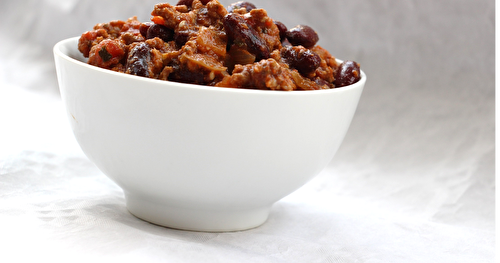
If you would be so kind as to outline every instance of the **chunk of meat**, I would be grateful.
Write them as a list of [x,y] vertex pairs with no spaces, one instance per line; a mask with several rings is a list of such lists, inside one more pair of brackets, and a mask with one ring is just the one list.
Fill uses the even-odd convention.
[[244,88],[260,89],[279,90],[285,90],[289,91],[297,88],[293,81],[291,73],[288,69],[284,68],[274,59],[270,58],[271,59],[262,60],[253,64],[243,65],[236,65],[231,76],[226,76],[223,80],[216,84],[216,86],[221,87]]

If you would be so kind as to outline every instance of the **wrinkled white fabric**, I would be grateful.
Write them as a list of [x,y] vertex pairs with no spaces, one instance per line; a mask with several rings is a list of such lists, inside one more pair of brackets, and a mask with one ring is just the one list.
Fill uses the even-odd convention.
[[58,40],[79,35],[97,23],[138,15],[140,20],[147,20],[155,1],[120,1],[74,0],[61,2],[50,0],[0,1],[0,167],[0,262],[19,262],[50,259],[54,262],[79,262],[120,260],[124,262],[456,262],[493,262],[495,253],[495,173],[494,4],[493,0],[469,1],[311,1],[285,0],[275,1],[253,0],[254,4],[267,10],[270,16],[292,27],[298,24],[308,24],[318,31],[321,44],[338,58],[357,60],[368,76],[368,81],[351,127],[338,153],[326,169],[306,185],[274,205],[269,219],[264,225],[247,231],[226,233],[204,233],[174,230],[150,224],[134,217],[126,209],[122,191],[85,157],[73,137],[59,96],[52,55],[52,47]]

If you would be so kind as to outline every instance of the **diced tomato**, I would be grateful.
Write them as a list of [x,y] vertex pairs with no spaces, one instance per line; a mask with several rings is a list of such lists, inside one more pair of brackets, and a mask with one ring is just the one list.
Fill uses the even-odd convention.
[[119,63],[123,57],[125,53],[124,46],[120,41],[116,40],[106,39],[101,42],[92,48],[90,54],[88,62],[89,64],[97,66],[104,68],[109,68]]
[[151,21],[155,23],[155,24],[164,25],[165,25],[165,19],[163,17],[159,16],[153,16],[152,18],[151,16]]
[[116,41],[108,41],[105,46],[108,53],[113,57],[121,57],[123,56],[125,52],[123,48],[119,45],[118,45]]

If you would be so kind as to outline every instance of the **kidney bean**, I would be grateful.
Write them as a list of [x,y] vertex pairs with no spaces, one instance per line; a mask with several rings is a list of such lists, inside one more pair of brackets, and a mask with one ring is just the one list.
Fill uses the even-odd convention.
[[296,69],[303,74],[308,74],[313,72],[320,66],[321,62],[321,58],[315,53],[310,50],[306,50],[305,52],[299,54],[299,56],[295,66]]
[[307,48],[311,48],[319,41],[319,37],[318,35],[311,27],[303,25],[299,25],[287,31],[286,36],[290,43],[295,46],[300,45],[301,45]]
[[289,46],[284,46],[281,51],[281,56],[290,67],[298,70],[301,74],[306,75],[313,72],[320,66],[321,60],[320,56],[308,49]]
[[361,77],[360,65],[356,62],[352,61],[343,61],[339,66],[336,73],[334,83],[336,87],[341,87],[353,84],[359,81]]
[[256,61],[260,61],[262,59],[266,59],[270,57],[270,51],[268,47],[258,34],[251,26],[247,24],[244,18],[238,14],[232,13],[228,13],[224,18],[223,23],[226,33],[231,41],[235,43],[239,42],[243,42],[247,45],[247,49],[251,54],[255,55],[257,59]]
[[143,24],[142,22],[139,28],[139,30],[141,34],[144,38],[147,38],[147,32],[150,27],[150,26],[154,24],[153,22],[144,22]]
[[253,4],[249,2],[241,1],[233,3],[227,7],[227,10],[229,13],[233,13],[235,9],[245,8],[247,12],[249,12],[253,9],[256,9],[256,6]]
[[281,22],[275,20],[274,22],[278,28],[280,33],[280,39],[282,42],[286,39],[286,35],[288,30],[286,26]]
[[333,84],[319,77],[315,78],[314,80],[319,87],[322,87],[327,86],[329,88],[333,88]]
[[288,40],[286,37],[281,43],[283,47],[286,46],[292,46],[292,45]]
[[192,36],[196,35],[197,31],[192,29],[185,29],[187,30],[182,30],[175,32],[174,36],[174,40],[176,44],[179,48],[183,46],[191,37]]
[[157,24],[152,24],[148,29],[146,38],[149,39],[156,37],[158,37],[164,41],[166,42],[170,41],[174,39],[174,31],[170,29],[165,26]]
[[[192,6],[193,0],[181,0],[176,4],[179,5],[186,5],[188,8]],[[200,0],[202,4],[206,5],[207,3],[211,1],[212,0]]]
[[174,66],[174,72],[169,75],[168,78],[169,80],[174,81],[186,83],[203,84],[205,83],[205,76],[203,72],[201,71],[192,71],[185,69],[183,69],[178,66]]
[[180,0],[179,2],[178,0],[177,6],[181,5],[185,5],[189,7],[191,7],[193,0]]
[[146,77],[150,77],[149,69],[149,65],[151,60],[150,48],[145,42],[141,42],[132,48],[129,53],[127,60],[126,69],[126,73],[139,76]]

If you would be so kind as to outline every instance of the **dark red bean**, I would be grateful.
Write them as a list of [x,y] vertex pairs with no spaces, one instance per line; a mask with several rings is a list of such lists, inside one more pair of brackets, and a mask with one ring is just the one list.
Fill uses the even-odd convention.
[[145,38],[147,38],[147,32],[150,27],[150,26],[154,24],[153,22],[144,22],[143,24],[142,22],[139,28],[141,35]]
[[179,2],[178,0],[177,6],[182,5],[186,5],[187,7],[191,7],[192,5],[193,0],[180,0]]
[[310,50],[306,50],[305,52],[301,53],[299,53],[299,56],[295,66],[296,69],[303,74],[308,74],[313,72],[319,67],[321,63],[321,59],[320,56]]
[[289,39],[284,38],[286,39],[282,40],[282,43],[281,43],[283,47],[286,46],[292,46],[292,44],[287,40]]
[[347,86],[353,84],[357,82],[361,79],[361,75],[360,66],[357,62],[351,61],[343,61],[339,66],[336,73],[334,83],[336,87],[340,87]]
[[202,71],[193,71],[181,68],[180,66],[176,65],[173,66],[174,70],[173,73],[171,73],[168,77],[169,80],[173,81],[186,83],[201,84],[205,84],[205,76]]
[[314,80],[319,87],[327,86],[328,88],[332,88],[334,87],[332,83],[330,83],[327,81],[319,77],[318,77],[315,79]]
[[282,23],[278,21],[275,20],[274,22],[278,28],[280,33],[280,39],[282,42],[286,39],[286,35],[288,30],[286,26]]
[[150,77],[149,69],[150,59],[151,61],[150,47],[146,43],[142,42],[133,47],[129,52],[126,67],[126,73],[134,75],[146,77]]
[[170,29],[165,26],[157,24],[152,24],[148,29],[146,38],[149,39],[153,38],[158,37],[164,41],[166,42],[170,41],[174,39],[174,31]]
[[318,35],[311,27],[303,25],[299,25],[289,30],[288,29],[286,36],[290,43],[295,46],[300,45],[301,45],[307,48],[311,48],[315,46],[315,44],[319,41],[319,37]]
[[198,31],[186,29],[188,30],[183,30],[175,32],[174,39],[175,42],[178,48],[181,48],[192,36],[196,35],[197,32]]
[[308,49],[296,47],[288,46],[284,46],[281,51],[281,56],[291,68],[297,69],[301,74],[306,75],[313,72],[320,66],[321,60],[320,56]]
[[235,9],[238,9],[245,8],[247,12],[249,12],[253,9],[256,9],[256,6],[250,2],[240,1],[232,4],[227,7],[227,11],[230,13],[233,13]]
[[[186,5],[188,8],[192,6],[193,0],[181,0],[176,4],[179,5]],[[207,3],[211,1],[212,0],[200,0],[202,4],[206,5]]]
[[251,26],[247,24],[244,18],[238,14],[234,13],[228,13],[224,18],[223,24],[230,41],[233,41],[234,43],[241,42],[245,43],[247,46],[247,50],[252,54],[256,56],[256,61],[260,61],[262,59],[266,59],[270,57],[270,51],[268,47],[258,34]]

